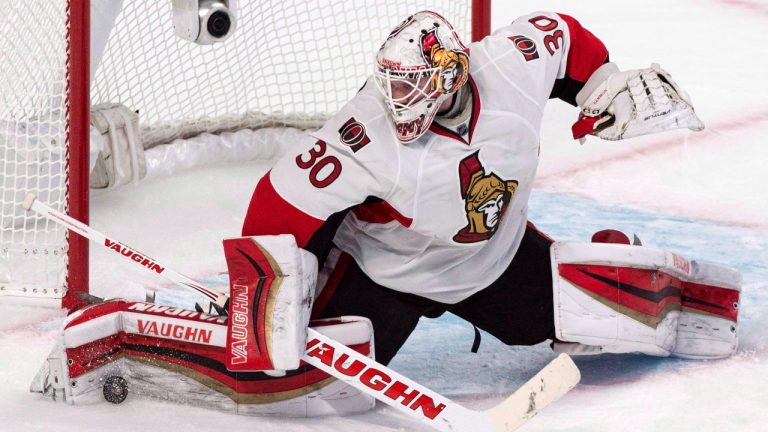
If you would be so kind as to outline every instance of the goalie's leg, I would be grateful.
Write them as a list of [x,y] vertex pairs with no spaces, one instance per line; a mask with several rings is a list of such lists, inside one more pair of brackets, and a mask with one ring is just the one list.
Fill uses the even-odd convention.
[[[375,399],[316,369],[305,364],[280,376],[272,376],[259,372],[232,372],[226,368],[227,318],[174,307],[114,299],[82,309],[68,316],[65,320],[56,345],[33,381],[30,390],[72,404],[89,404],[105,399],[114,403],[121,403],[126,397],[149,397],[248,415],[270,415],[298,417],[357,414],[373,408]],[[330,320],[321,320],[310,323],[311,327],[326,336],[343,343],[360,354],[368,356],[373,345],[371,325],[366,319],[357,317],[340,317]]]
[[674,355],[681,357],[702,359],[727,357],[735,352],[737,341],[737,313],[741,280],[738,272],[717,265],[688,260],[670,252],[638,245],[629,245],[629,239],[622,234],[611,230],[598,233],[592,240],[611,244],[581,243],[554,243],[530,225],[521,245],[508,269],[490,286],[456,305],[450,306],[449,310],[510,345],[533,345],[551,338],[557,351],[573,354],[625,353],[636,352],[658,356]]
[[354,315],[369,318],[373,324],[375,345],[375,359],[385,365],[389,363],[416,327],[421,316],[438,317],[450,306],[415,295],[398,292],[376,284],[363,272],[351,257],[337,249],[332,249],[318,280],[318,285],[323,287],[314,305],[312,318],[330,318],[336,316]]
[[619,353],[636,352],[660,356],[673,355],[690,358],[723,358],[735,353],[737,343],[737,311],[741,281],[739,272],[712,264],[690,261],[674,253],[654,248],[620,244],[557,243],[552,246],[552,270],[554,277],[554,301],[556,336],[558,340],[572,344],[556,343],[556,349],[573,354]]
[[318,286],[324,286],[313,309],[313,317],[328,317],[342,315],[357,315],[369,318],[373,324],[376,343],[376,359],[385,365],[391,360],[415,328],[421,316],[435,318],[447,311],[454,313],[510,345],[533,345],[554,338],[552,291],[552,277],[550,268],[549,251],[552,240],[530,225],[527,229],[520,247],[512,263],[500,278],[490,286],[458,304],[444,304],[418,296],[399,292],[380,286],[367,277],[350,256],[335,250],[330,254],[318,282]]
[[508,268],[493,284],[452,307],[451,312],[463,318],[479,328],[488,332],[506,344],[511,345],[534,345],[554,338],[554,325],[552,295],[552,279],[549,252],[552,240],[529,223],[520,246]]

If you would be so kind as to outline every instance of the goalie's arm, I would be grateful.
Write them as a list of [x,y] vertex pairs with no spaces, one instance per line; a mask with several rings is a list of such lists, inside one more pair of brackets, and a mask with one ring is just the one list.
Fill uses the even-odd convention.
[[[259,182],[252,196],[241,232],[243,236],[293,234],[298,246],[314,253],[322,265],[325,250],[330,243],[334,233],[349,209],[370,200],[385,199],[395,187],[398,173],[398,151],[391,139],[385,109],[377,98],[374,85],[367,85],[319,130],[308,136],[285,154]],[[351,129],[361,131],[358,144],[353,145],[343,132]]]
[[277,192],[271,178],[273,173],[270,169],[259,181],[254,191],[243,223],[242,236],[293,234],[299,247],[304,247],[313,235],[325,222],[322,218],[316,217],[301,210]]
[[563,57],[565,61],[565,68],[560,73],[553,86],[550,98],[558,98],[572,105],[577,106],[576,96],[583,88],[592,75],[603,65],[610,61],[608,51],[603,42],[583,26],[574,17],[559,13],[555,15],[561,20],[565,29],[563,33],[568,35],[567,39],[568,43],[564,48]]
[[602,41],[586,29],[575,19],[567,15],[550,12],[536,12],[517,18],[513,23],[496,31],[482,42],[482,49],[471,52],[481,57],[487,53],[488,60],[492,62],[503,76],[502,82],[512,83],[525,93],[542,108],[550,98],[558,98],[576,106],[576,96],[595,70],[608,61],[609,57],[608,51]]
[[[325,218],[316,217],[302,210],[278,192],[272,182],[274,174],[271,170],[259,181],[251,199],[242,229],[242,236],[253,237],[253,236],[290,234],[295,237],[297,246],[315,255],[321,270],[332,245],[332,241],[339,227],[349,212],[353,210],[359,204],[366,204],[378,202],[383,200],[370,195],[360,198],[360,201],[339,209]],[[316,198],[322,199],[323,195]]]
[[537,12],[519,18],[509,26],[501,29],[488,39],[495,41],[486,46],[494,62],[510,82],[515,82],[543,108],[544,92],[551,89],[550,98],[557,97],[582,109],[581,118],[573,127],[574,137],[580,139],[589,133],[604,139],[617,140],[684,127],[694,130],[703,130],[703,125],[694,112],[690,100],[669,74],[656,64],[649,68],[621,72],[617,66],[609,61],[608,51],[602,42],[571,16],[547,12]]
[[609,140],[618,140],[680,128],[687,128],[694,131],[700,131],[705,127],[695,113],[689,97],[673,80],[669,73],[654,63],[650,68],[622,71],[613,63],[607,63],[594,72],[586,84],[575,97],[582,110],[579,120],[574,124],[572,129],[574,138],[582,140],[585,135],[590,134]]

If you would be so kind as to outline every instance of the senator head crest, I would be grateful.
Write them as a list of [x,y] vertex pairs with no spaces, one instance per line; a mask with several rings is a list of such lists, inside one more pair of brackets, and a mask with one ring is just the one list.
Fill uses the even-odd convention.
[[498,228],[505,213],[514,196],[518,186],[518,181],[512,180],[504,180],[493,172],[486,174],[478,156],[479,151],[462,160],[459,166],[459,175],[461,190],[461,195],[465,202],[465,210],[468,223],[452,239],[459,243],[472,243],[486,240],[493,236]]

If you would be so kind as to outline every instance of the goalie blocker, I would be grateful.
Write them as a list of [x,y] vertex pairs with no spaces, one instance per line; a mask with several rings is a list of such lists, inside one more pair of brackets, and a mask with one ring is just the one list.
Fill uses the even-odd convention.
[[579,243],[554,243],[551,249],[551,256],[554,287],[553,296],[555,312],[556,351],[578,354],[619,353],[638,352],[656,356],[673,356],[696,359],[712,359],[728,357],[737,349],[737,324],[741,277],[735,270],[708,263],[688,260],[674,253],[654,248],[625,244]]
[[317,278],[317,261],[314,255],[298,247],[292,234],[226,239],[223,243],[230,277],[229,328],[227,339],[227,369],[235,371],[280,371],[296,369],[304,352],[307,339],[307,330]]

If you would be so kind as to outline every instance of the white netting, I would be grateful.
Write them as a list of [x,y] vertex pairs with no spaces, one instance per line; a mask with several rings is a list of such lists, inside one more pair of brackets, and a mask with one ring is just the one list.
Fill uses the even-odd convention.
[[[171,0],[125,0],[91,83],[91,103],[121,103],[139,112],[144,148],[204,133],[271,126],[317,127],[355,93],[372,70],[374,53],[395,25],[417,10],[430,9],[440,13],[453,23],[464,40],[470,37],[471,1],[439,0],[423,1],[401,0],[281,0],[240,0],[236,33],[224,43],[204,47],[178,38],[173,34]],[[85,0],[0,0],[0,125],[0,293],[46,291],[46,295],[60,296],[65,277],[66,261],[66,233],[49,222],[22,214],[18,204],[29,190],[36,193],[41,200],[61,210],[66,207],[66,115],[67,3]],[[92,8],[119,5],[119,0],[91,0]]]
[[19,205],[27,192],[33,192],[56,208],[65,209],[65,170],[66,96],[67,16],[66,3],[47,0],[0,0],[3,17],[0,21],[0,295],[48,296],[57,297],[61,294],[65,276],[66,256],[66,233],[53,223],[26,215]]
[[173,36],[171,1],[126,0],[95,77],[92,90],[92,103],[119,102],[139,112],[145,147],[168,142],[177,137],[197,135],[201,132],[291,124],[301,127],[316,127],[353,95],[372,71],[375,52],[395,25],[412,13],[422,9],[435,9],[453,22],[461,36],[470,37],[470,1],[348,0],[328,0],[320,2],[303,0],[271,1],[241,0],[237,29],[233,36],[222,44],[200,46]]

